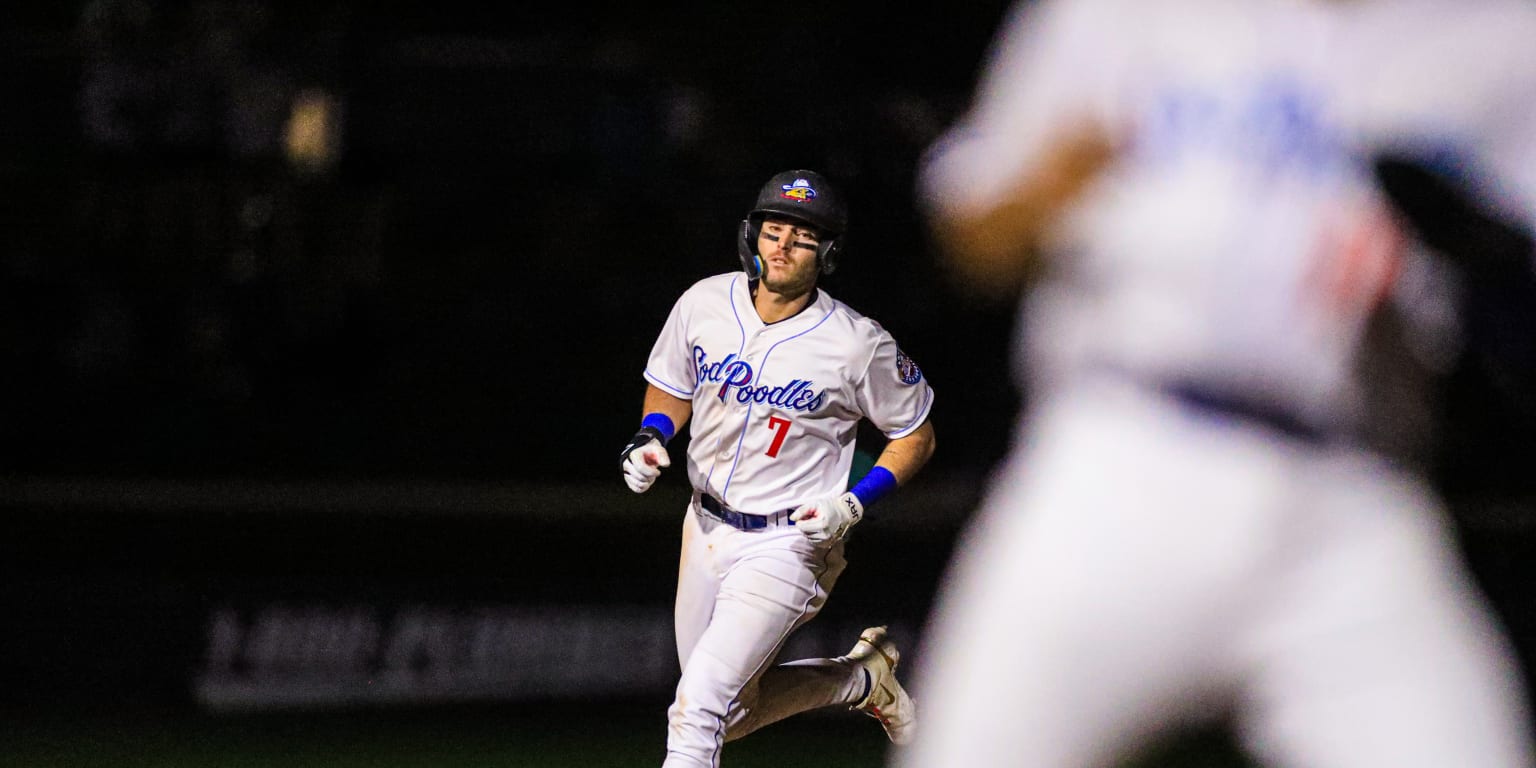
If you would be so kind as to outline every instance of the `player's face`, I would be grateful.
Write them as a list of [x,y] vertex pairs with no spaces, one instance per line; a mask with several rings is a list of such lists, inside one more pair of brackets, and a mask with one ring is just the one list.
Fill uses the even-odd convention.
[[820,239],[816,230],[802,223],[790,219],[770,217],[763,222],[757,245],[763,264],[762,285],[771,291],[788,296],[797,296],[807,292],[814,286],[817,274],[816,252]]

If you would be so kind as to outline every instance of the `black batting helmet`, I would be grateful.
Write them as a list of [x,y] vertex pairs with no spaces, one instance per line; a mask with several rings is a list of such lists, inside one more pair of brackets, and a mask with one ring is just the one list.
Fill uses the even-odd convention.
[[802,221],[817,229],[820,236],[817,257],[820,271],[824,274],[831,273],[836,267],[841,248],[840,240],[847,227],[847,207],[842,195],[822,174],[809,170],[790,170],[773,175],[761,189],[754,206],[742,222],[739,249],[743,267],[750,279],[759,279],[762,269],[760,258],[757,252],[757,242],[763,219],[770,214],[782,215]]

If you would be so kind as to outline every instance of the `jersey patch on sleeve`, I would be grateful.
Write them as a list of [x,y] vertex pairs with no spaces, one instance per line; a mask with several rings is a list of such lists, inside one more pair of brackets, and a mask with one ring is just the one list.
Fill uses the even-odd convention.
[[898,350],[895,362],[898,375],[902,383],[909,385],[916,385],[922,379],[922,372],[916,363],[902,351]]

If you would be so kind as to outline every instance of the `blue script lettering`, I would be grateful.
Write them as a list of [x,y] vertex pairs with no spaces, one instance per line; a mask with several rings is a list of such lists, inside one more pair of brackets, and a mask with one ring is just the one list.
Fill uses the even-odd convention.
[[1328,174],[1352,161],[1340,131],[1331,119],[1329,99],[1306,81],[1287,75],[1275,74],[1252,79],[1244,78],[1210,89],[1173,89],[1155,93],[1136,151],[1142,161],[1162,165],[1184,161],[1193,153],[1216,154],[1267,174]]
[[813,389],[813,382],[809,380],[795,379],[786,384],[774,386],[764,384],[752,386],[755,374],[751,365],[731,354],[720,360],[711,362],[706,352],[697,345],[693,348],[698,384],[716,383],[721,384],[715,396],[723,403],[733,397],[738,404],[764,404],[795,411],[816,411],[825,404],[826,394]]

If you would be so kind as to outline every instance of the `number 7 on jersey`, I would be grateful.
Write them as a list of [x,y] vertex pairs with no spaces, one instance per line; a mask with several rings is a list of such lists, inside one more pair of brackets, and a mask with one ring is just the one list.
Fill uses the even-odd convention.
[[768,421],[769,427],[777,431],[769,447],[765,453],[772,458],[776,458],[786,438],[791,423],[790,419],[778,416],[769,416]]

